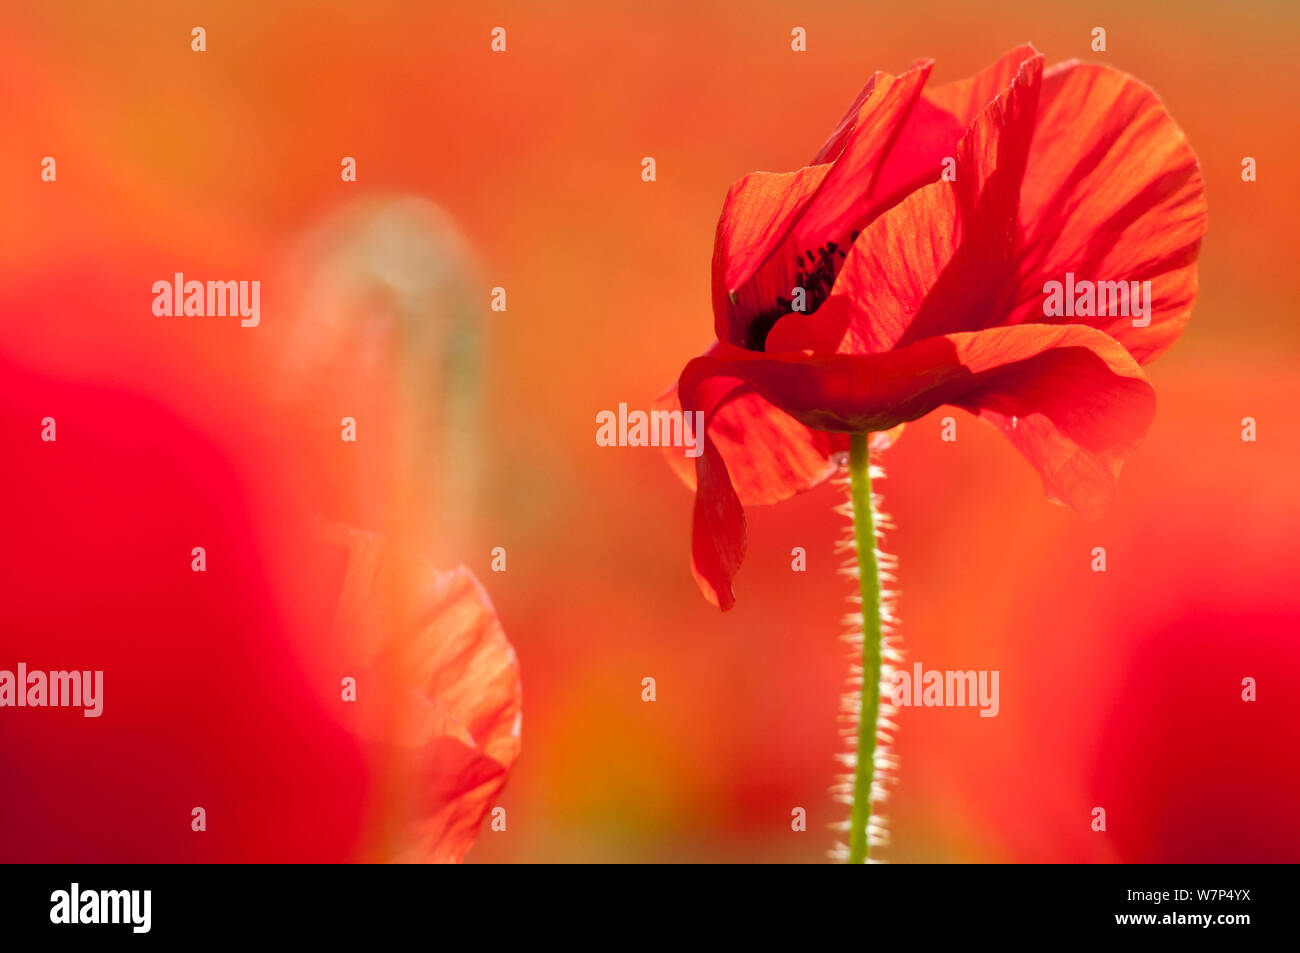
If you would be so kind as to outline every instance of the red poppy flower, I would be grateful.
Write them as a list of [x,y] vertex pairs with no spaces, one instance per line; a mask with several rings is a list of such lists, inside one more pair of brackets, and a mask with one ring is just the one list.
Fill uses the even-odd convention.
[[[660,400],[705,414],[707,437],[693,469],[678,454],[673,464],[696,489],[692,569],[705,595],[725,609],[733,605],[732,580],[746,550],[743,505],[778,501],[816,485],[835,472],[834,452],[848,449],[848,433],[872,431],[875,450],[888,445],[892,430],[945,404],[961,407],[999,427],[1040,472],[1048,495],[1094,517],[1109,503],[1121,464],[1145,435],[1154,414],[1155,394],[1139,367],[1165,351],[1182,332],[1196,295],[1196,257],[1208,224],[1202,177],[1187,140],[1152,91],[1121,71],[1069,61],[1044,72],[1042,56],[1025,45],[973,78],[927,92],[928,60],[897,77],[877,72],[807,167],[791,173],[752,173],[730,187],[718,226],[712,269],[716,345],[686,365],[675,390]],[[1138,318],[1113,289],[1102,316],[1045,317],[1048,282],[1150,283],[1148,305]]]

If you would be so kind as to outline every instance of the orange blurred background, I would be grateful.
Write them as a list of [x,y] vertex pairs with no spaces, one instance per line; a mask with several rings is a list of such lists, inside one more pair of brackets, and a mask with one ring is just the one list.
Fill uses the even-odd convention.
[[[582,3],[464,5],[388,3],[13,3],[0,16],[0,95],[7,104],[0,161],[0,356],[58,379],[106,386],[167,405],[238,458],[249,411],[275,383],[268,345],[289,300],[276,281],[306,234],[334,211],[370,196],[420,196],[446,209],[471,246],[482,313],[484,402],[476,516],[456,554],[486,585],[520,658],[524,685],[523,754],[503,797],[509,829],[482,833],[471,861],[823,861],[846,811],[829,799],[848,656],[837,636],[849,592],[831,548],[843,529],[835,486],[750,514],[750,555],[737,581],[738,608],[723,616],[701,598],[687,568],[691,499],[656,450],[595,445],[597,411],[648,405],[712,339],[708,269],[716,219],[728,184],[751,169],[793,170],[808,160],[874,68],[895,72],[933,56],[935,84],[967,76],[1026,39],[1053,61],[1095,58],[1134,74],[1157,91],[1199,154],[1208,188],[1211,230],[1201,252],[1201,295],[1184,339],[1149,371],[1160,405],[1149,439],[1126,467],[1114,506],[1095,524],[1045,502],[1036,474],[997,433],[959,412],[957,442],[940,442],[939,413],[911,425],[885,459],[884,506],[897,522],[884,547],[900,556],[900,626],[909,660],[937,669],[999,669],[1002,711],[993,719],[962,709],[904,709],[896,749],[900,765],[888,805],[891,862],[1300,860],[1300,715],[1297,451],[1296,188],[1300,173],[1294,7],[1289,4],[1134,3],[718,4],[664,0],[641,8]],[[200,277],[262,279],[262,324],[154,318],[150,284],[178,270]],[[249,486],[253,509],[273,506],[278,484]],[[345,791],[328,814],[339,825],[358,795]],[[57,157],[58,183],[40,182],[40,158]],[[357,158],[358,182],[340,182],[340,157]],[[493,286],[508,289],[508,311],[487,309]],[[1258,158],[1258,182],[1241,182],[1242,157]],[[808,572],[791,573],[793,546],[808,549]],[[489,50],[492,27],[507,28],[507,52]],[[207,29],[207,52],[190,51],[191,27]],[[1108,572],[1091,572],[1092,547],[1106,547]],[[792,27],[807,29],[807,53],[790,51]],[[490,571],[492,547],[506,547],[508,571]],[[1107,29],[1108,52],[1090,50],[1092,27]],[[641,157],[656,157],[657,182],[641,181]],[[1091,831],[1092,807],[1107,808],[1108,831]],[[1245,676],[1258,679],[1258,702],[1240,700]],[[791,831],[793,807],[808,809],[808,831]],[[1245,416],[1258,420],[1258,442],[1241,441]],[[657,679],[657,702],[640,700],[645,676]]]

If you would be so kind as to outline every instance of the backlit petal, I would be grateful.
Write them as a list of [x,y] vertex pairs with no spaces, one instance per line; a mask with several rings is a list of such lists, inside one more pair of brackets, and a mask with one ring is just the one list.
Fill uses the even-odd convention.
[[[1185,136],[1153,91],[1132,77],[1099,64],[1067,63],[1055,67],[1044,76],[1042,100],[1021,196],[1022,244],[1018,302],[1010,321],[1055,321],[1089,323],[1119,339],[1141,363],[1149,362],[1173,344],[1187,322],[1197,292],[1196,257],[1209,225],[1203,176]],[[1151,312],[1135,327],[1131,316],[1043,318],[1043,285],[1048,281],[1063,281],[1067,272],[1090,282],[1151,281]]]

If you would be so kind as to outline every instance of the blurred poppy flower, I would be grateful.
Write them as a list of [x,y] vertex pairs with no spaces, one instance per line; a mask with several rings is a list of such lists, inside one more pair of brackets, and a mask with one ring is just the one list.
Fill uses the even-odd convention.
[[[677,456],[673,465],[696,490],[691,567],[705,595],[725,609],[733,605],[732,580],[745,551],[744,504],[775,503],[830,477],[851,433],[873,432],[872,449],[886,447],[900,426],[946,403],[963,408],[999,427],[1040,472],[1048,495],[1094,517],[1108,505],[1122,462],[1143,438],[1154,415],[1155,396],[1140,367],[1172,345],[1186,323],[1196,294],[1196,257],[1208,223],[1200,168],[1183,134],[1148,87],[1109,67],[1068,61],[1044,72],[1041,55],[1024,45],[973,78],[926,92],[928,60],[897,77],[876,72],[809,165],[792,173],[750,173],[730,187],[719,223],[712,266],[716,345],[689,363],[662,404],[705,413],[707,437],[692,470]],[[1044,316],[1045,285],[1072,275],[1094,282],[1150,282],[1149,308],[1139,321],[1124,312],[1066,319]]]
[[[339,594],[330,639],[346,669],[356,675],[356,704],[347,706],[370,757],[372,807],[359,851],[371,860],[457,862],[468,852],[520,752],[521,696],[519,665],[485,590],[468,568],[440,571],[464,550],[463,520],[470,515],[476,463],[476,398],[478,314],[466,302],[472,267],[469,247],[452,218],[431,202],[411,195],[362,199],[340,208],[305,233],[292,256],[287,283],[296,306],[282,338],[272,342],[286,411],[306,423],[308,451],[333,483],[324,493],[327,524],[320,549],[328,592]],[[343,453],[336,422],[344,411],[366,427],[366,453]]]
[[[0,764],[10,782],[0,803],[0,859],[75,862],[460,861],[474,843],[520,752],[521,691],[518,660],[484,589],[456,560],[457,531],[435,523],[447,492],[425,474],[465,468],[468,448],[436,427],[458,406],[445,383],[472,317],[438,310],[461,273],[454,246],[429,204],[407,199],[347,208],[312,232],[300,255],[303,324],[284,321],[266,339],[262,373],[250,373],[250,353],[201,375],[190,352],[206,325],[172,325],[176,349],[157,327],[132,323],[132,268],[105,268],[116,280],[67,264],[47,281],[95,291],[96,308],[68,308],[60,338],[36,348],[28,314],[44,314],[47,285],[34,283],[0,299],[0,435],[11,451],[0,489],[26,504],[11,517],[0,569],[9,583],[0,611],[0,667],[99,670],[105,685],[103,718],[84,719],[79,712],[37,712],[0,734]],[[339,439],[338,419],[347,412],[361,419],[364,452]],[[57,420],[57,439],[42,439],[45,417]],[[190,826],[197,807],[207,827]]]
[[379,808],[364,849],[375,860],[458,862],[467,853],[520,752],[521,692],[518,663],[484,588],[466,567],[442,573],[381,535],[337,527],[335,540],[346,548],[346,560],[334,629],[334,640],[359,667],[357,706],[362,736],[377,747],[375,797]]
[[[518,661],[485,591],[464,567],[443,572],[387,536],[332,525],[323,536],[297,497],[310,497],[318,460],[296,460],[278,435],[252,432],[260,405],[232,400],[229,418],[204,420],[121,388],[60,378],[10,360],[0,341],[0,436],[13,451],[0,483],[7,497],[27,501],[12,514],[0,567],[9,583],[0,615],[0,666],[103,671],[103,716],[33,709],[0,734],[0,762],[7,780],[0,810],[0,861],[78,862],[459,861],[473,844],[520,751],[521,690]],[[42,442],[40,420],[57,416],[57,441]],[[206,568],[191,571],[195,542],[205,548]],[[190,827],[195,805],[206,811],[206,829]]]

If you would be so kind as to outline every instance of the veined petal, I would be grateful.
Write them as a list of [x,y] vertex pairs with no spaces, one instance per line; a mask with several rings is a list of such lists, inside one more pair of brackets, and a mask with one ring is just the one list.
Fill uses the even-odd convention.
[[1129,365],[1129,375],[1122,373],[1121,361],[1111,361],[1091,350],[1066,348],[1050,350],[1025,363],[1018,374],[1000,376],[996,381],[975,390],[956,403],[999,427],[1040,474],[1047,496],[1056,502],[1067,504],[1091,520],[1099,517],[1111,503],[1123,462],[1144,437],[1155,414],[1155,392],[1142,374]]
[[790,314],[781,319],[768,338],[768,351],[776,353],[806,349],[847,353],[876,353],[942,334],[988,327],[1008,312],[1014,301],[1019,192],[1030,147],[1041,81],[1042,57],[1035,55],[1020,63],[1016,76],[975,119],[956,149],[956,181],[939,181],[919,189],[875,220],[854,243],[828,301],[813,315]]
[[[1020,201],[1022,236],[1018,299],[1010,320],[1030,322],[1058,320],[1091,324],[1119,339],[1140,363],[1147,363],[1172,345],[1185,327],[1197,292],[1196,263],[1200,244],[1209,227],[1203,177],[1190,145],[1155,93],[1134,78],[1103,65],[1068,62],[1055,67],[1044,76],[1042,100]],[[1098,317],[1043,318],[1044,284],[1064,280],[1067,272],[1089,282],[1150,281],[1150,312],[1134,327],[1131,313]]]
[[784,281],[777,281],[775,291],[766,286],[761,293],[770,296],[760,301],[760,292],[748,286],[760,270],[789,239],[795,222],[803,214],[831,168],[830,164],[821,164],[786,173],[756,172],[744,176],[729,188],[716,229],[712,269],[712,291],[716,333],[719,340],[743,345],[748,338],[750,324],[766,310],[774,306],[776,297],[790,293],[789,289],[779,290]]
[[891,192],[876,187],[886,160],[896,145],[932,66],[927,61],[896,77],[877,72],[859,98],[860,106],[850,127],[843,121],[832,139],[838,149],[833,160],[814,164],[792,173],[754,173],[739,180],[729,190],[718,225],[713,264],[713,302],[718,340],[759,349],[768,330],[787,308],[782,303],[797,285],[818,301],[828,293],[843,256],[835,250],[848,247],[852,235],[908,190],[938,176],[939,157],[919,164],[915,155],[885,183]]
[[980,113],[1015,80],[1025,62],[1039,55],[1032,44],[1025,44],[1010,51],[993,64],[974,76],[928,89],[922,94],[925,101],[939,110],[950,115],[958,129],[958,139]]

